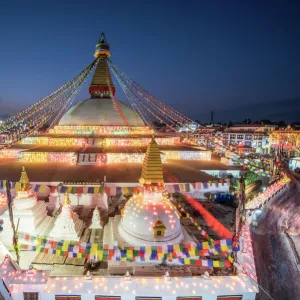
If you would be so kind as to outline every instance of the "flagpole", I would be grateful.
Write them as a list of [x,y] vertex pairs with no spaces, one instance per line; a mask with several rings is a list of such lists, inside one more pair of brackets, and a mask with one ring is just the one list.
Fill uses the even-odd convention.
[[18,235],[17,231],[15,227],[13,215],[12,203],[11,190],[11,184],[9,180],[6,180],[6,185],[7,201],[8,205],[9,213],[10,220],[13,231],[13,246],[16,253],[17,261],[18,265],[20,260],[18,245]]

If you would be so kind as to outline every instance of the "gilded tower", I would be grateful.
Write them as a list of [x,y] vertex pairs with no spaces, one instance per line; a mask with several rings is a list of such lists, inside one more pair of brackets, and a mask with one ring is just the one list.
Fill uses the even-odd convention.
[[102,31],[99,41],[96,46],[95,54],[94,55],[98,62],[96,69],[93,76],[92,81],[89,88],[89,92],[92,98],[106,98],[111,99],[115,94],[115,87],[113,83],[110,71],[107,62],[107,58],[110,57],[110,49],[109,45],[106,40],[104,33]]
[[146,184],[150,183],[153,184],[162,183],[164,182],[163,175],[163,165],[161,160],[160,151],[157,143],[153,137],[147,149],[142,168],[142,176],[141,174],[142,181]]

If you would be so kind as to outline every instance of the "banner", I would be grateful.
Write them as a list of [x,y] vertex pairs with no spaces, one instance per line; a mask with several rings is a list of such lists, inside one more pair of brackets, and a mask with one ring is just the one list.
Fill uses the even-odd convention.
[[25,233],[19,233],[19,246],[20,250],[29,250],[47,254],[54,254],[58,256],[62,256],[74,258],[81,258],[102,260],[125,261],[160,261],[165,260],[178,262],[184,264],[195,264],[199,266],[229,266],[230,261],[206,260],[193,259],[196,257],[203,256],[209,256],[215,254],[227,254],[232,251],[232,239],[212,241],[213,240],[196,243],[184,243],[172,245],[156,246],[125,247],[123,250],[116,247],[111,250],[108,246],[101,243],[92,243],[69,241],[64,240],[60,241],[51,240],[44,237],[39,237]]
[[[41,184],[31,185],[35,193],[45,193],[47,190],[47,188],[50,188],[50,193],[55,193],[58,191],[59,193],[78,194],[78,195],[85,194],[91,194],[98,195],[101,190],[100,186],[96,187],[86,186],[63,186],[59,187],[50,185]],[[207,189],[210,187],[218,188],[219,183],[224,184],[224,180],[219,178],[219,182],[202,182],[192,183],[170,184],[166,184],[166,189],[169,193],[173,193],[190,192],[194,189],[198,190]],[[119,186],[111,187],[105,187],[104,190],[108,196],[118,196],[131,194],[136,193],[143,191],[143,187],[139,185],[140,186],[128,187],[117,187]],[[0,189],[5,189],[6,180],[2,180],[0,183]],[[12,188],[18,190],[19,182],[12,182]]]

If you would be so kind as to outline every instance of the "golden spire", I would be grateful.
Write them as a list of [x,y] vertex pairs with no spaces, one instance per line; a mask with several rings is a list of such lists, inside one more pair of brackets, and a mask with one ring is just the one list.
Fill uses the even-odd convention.
[[162,183],[164,182],[163,177],[163,167],[161,159],[160,152],[158,145],[155,140],[154,135],[153,135],[152,139],[149,145],[148,146],[145,157],[143,163],[141,176],[143,180],[146,184],[149,183]]
[[70,205],[71,203],[71,202],[67,193],[65,193],[64,205]]
[[23,165],[21,175],[19,183],[20,183],[20,191],[26,191],[30,185],[30,182],[28,177],[24,166]]

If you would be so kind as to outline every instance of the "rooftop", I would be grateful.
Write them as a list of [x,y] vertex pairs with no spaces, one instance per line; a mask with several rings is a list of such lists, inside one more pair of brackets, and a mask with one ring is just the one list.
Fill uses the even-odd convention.
[[[20,171],[23,165],[26,167],[27,174],[32,182],[49,182],[72,181],[93,181],[101,179],[106,175],[107,182],[122,182],[126,183],[133,182],[138,182],[141,175],[142,164],[135,164],[131,163],[121,164],[111,164],[107,166],[87,165],[71,165],[68,163],[23,163],[17,162],[13,159],[0,159],[0,180],[9,179],[13,181],[18,181],[20,176]],[[210,161],[188,160],[170,160],[164,164],[164,178],[165,182],[177,182],[186,183],[207,181],[216,178],[199,170],[238,170],[241,168],[225,165],[219,162],[219,158],[215,158]]]

